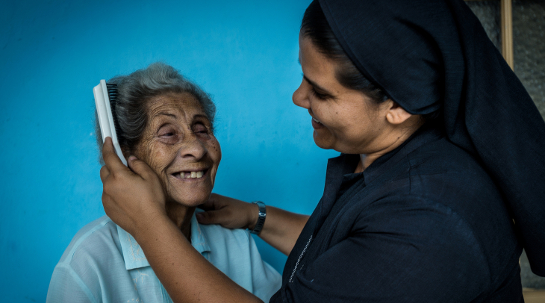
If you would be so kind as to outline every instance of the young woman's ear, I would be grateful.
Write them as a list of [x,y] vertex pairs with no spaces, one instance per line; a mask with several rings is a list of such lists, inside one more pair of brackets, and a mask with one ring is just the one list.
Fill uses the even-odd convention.
[[399,125],[403,123],[413,116],[413,115],[404,110],[404,109],[395,102],[391,101],[392,100],[387,100],[390,104],[386,114],[386,118],[388,122],[395,125]]

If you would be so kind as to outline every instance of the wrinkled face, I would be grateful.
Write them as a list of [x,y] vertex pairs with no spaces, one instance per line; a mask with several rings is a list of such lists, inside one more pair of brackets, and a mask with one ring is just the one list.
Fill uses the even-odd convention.
[[148,122],[143,136],[134,153],[137,158],[146,162],[156,173],[159,177],[166,193],[167,199],[189,207],[196,206],[205,202],[209,197],[213,188],[216,174],[221,158],[221,152],[219,144],[212,132],[212,126],[205,113],[196,98],[188,93],[169,93],[155,97],[148,102]]
[[352,154],[369,154],[375,152],[384,136],[383,132],[386,128],[386,112],[384,106],[375,104],[372,100],[360,91],[346,88],[337,81],[335,74],[337,64],[319,52],[310,39],[300,35],[299,42],[299,58],[303,72],[303,80],[300,86],[293,94],[293,101],[296,105],[308,109],[314,131],[313,135],[315,143],[320,147],[326,149],[333,149],[340,152]]

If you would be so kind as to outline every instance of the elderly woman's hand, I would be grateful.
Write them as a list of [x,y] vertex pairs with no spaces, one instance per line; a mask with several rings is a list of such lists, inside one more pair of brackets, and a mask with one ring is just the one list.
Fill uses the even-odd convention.
[[104,208],[107,215],[117,224],[136,238],[139,231],[144,231],[151,227],[156,220],[162,217],[166,217],[165,206],[165,195],[158,177],[154,171],[144,162],[137,159],[133,156],[129,157],[128,162],[130,169],[123,164],[115,152],[111,138],[107,137],[104,143],[103,150],[103,157],[105,164],[100,171],[100,175],[103,185],[103,192],[102,199]]

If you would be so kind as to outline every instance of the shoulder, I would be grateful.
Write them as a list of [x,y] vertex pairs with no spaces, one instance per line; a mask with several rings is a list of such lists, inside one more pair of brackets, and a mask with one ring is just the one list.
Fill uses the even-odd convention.
[[466,212],[470,212],[492,210],[505,213],[505,209],[500,192],[492,179],[478,161],[469,153],[453,144],[445,138],[441,138],[423,145],[410,153],[396,166],[396,176],[391,180],[380,185],[376,190],[384,195],[400,196],[406,198],[413,196],[421,200],[427,199],[436,203],[442,204],[464,216]]
[[[96,298],[100,298],[103,288],[107,286],[99,282],[109,280],[113,276],[112,271],[118,268],[125,268],[117,233],[117,226],[106,216],[104,216],[88,224],[78,231],[66,249],[57,265],[56,265],[51,278],[47,298],[47,302],[97,302]],[[106,284],[111,285],[111,280]]]
[[59,264],[63,263],[68,264],[78,261],[84,261],[89,258],[95,260],[107,257],[106,256],[107,252],[111,253],[116,251],[120,252],[120,247],[117,229],[117,225],[106,216],[103,216],[89,223],[79,230],[71,241],[60,259]]
[[409,154],[407,160],[413,174],[415,173],[424,175],[452,173],[466,173],[470,172],[471,176],[482,177],[486,174],[475,158],[467,152],[449,141],[444,137],[440,139],[423,145]]
[[[478,229],[489,228],[494,228],[493,226],[503,225],[505,230],[509,229],[510,217],[499,189],[486,171],[472,155],[443,138],[419,149],[409,155],[407,159],[409,170],[407,175],[408,189],[404,194],[415,197],[421,200],[427,200],[430,206],[437,208],[441,206],[446,209],[450,209],[452,214],[456,214],[465,219],[472,222],[471,224]],[[504,222],[502,225],[498,219]]]

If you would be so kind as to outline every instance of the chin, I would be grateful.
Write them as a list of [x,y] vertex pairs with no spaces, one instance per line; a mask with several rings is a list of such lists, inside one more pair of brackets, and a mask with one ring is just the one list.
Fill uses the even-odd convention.
[[319,147],[323,149],[333,149],[333,144],[332,140],[329,140],[325,138],[322,136],[318,135],[316,131],[315,131],[313,135],[313,137],[315,144]]
[[188,207],[196,207],[206,202],[209,198],[211,194],[211,191],[207,191],[205,192],[192,192],[189,194],[183,194],[173,193],[170,197],[171,201],[173,201],[181,205]]

